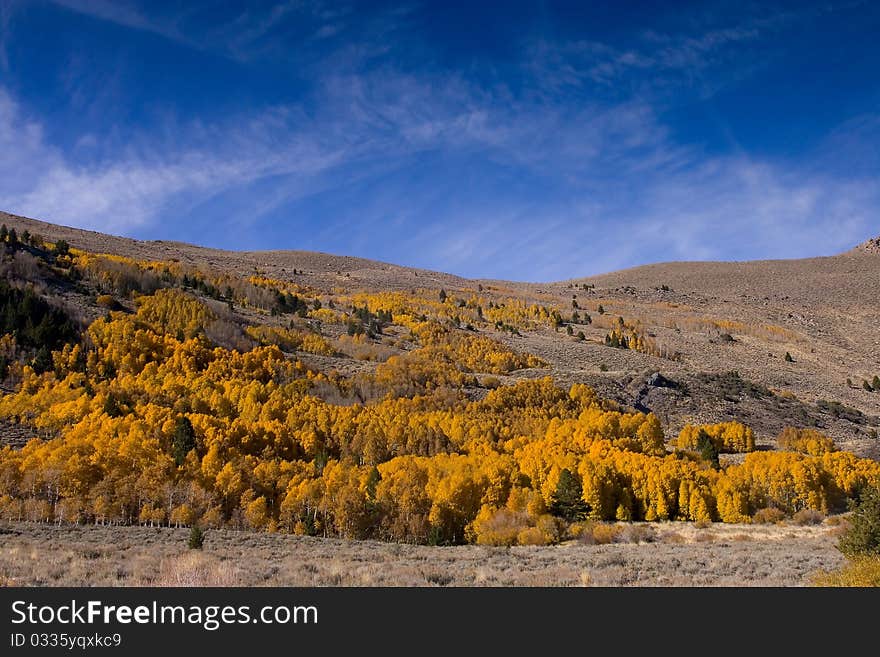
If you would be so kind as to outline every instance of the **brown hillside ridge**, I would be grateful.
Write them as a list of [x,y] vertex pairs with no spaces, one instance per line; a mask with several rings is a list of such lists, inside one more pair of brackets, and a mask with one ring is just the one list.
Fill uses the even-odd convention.
[[857,246],[853,251],[858,253],[859,252],[865,252],[873,254],[880,254],[880,236],[870,239],[863,243]]
[[[772,445],[778,432],[787,425],[815,427],[835,438],[839,446],[863,456],[880,457],[880,440],[873,437],[880,426],[880,392],[867,391],[862,384],[880,373],[880,237],[838,256],[745,262],[678,262],[654,264],[581,279],[550,283],[535,283],[477,280],[346,256],[299,251],[232,252],[167,241],[142,241],[71,228],[1,213],[0,221],[20,233],[25,230],[51,241],[63,239],[75,248],[148,260],[171,260],[248,276],[254,274],[296,282],[332,295],[384,291],[443,290],[463,298],[477,294],[498,304],[512,299],[557,309],[567,322],[575,308],[593,322],[573,325],[573,336],[544,323],[515,334],[488,327],[479,331],[516,349],[542,358],[550,367],[517,371],[497,378],[506,383],[521,377],[552,376],[561,386],[581,382],[594,387],[600,394],[640,410],[657,413],[669,439],[686,423],[738,420],[754,428],[759,445]],[[651,353],[606,346],[605,338],[621,316],[628,325],[637,325]],[[375,361],[304,355],[302,360],[348,372],[377,366]],[[70,294],[66,302],[82,304],[84,316],[97,316],[93,301]]]

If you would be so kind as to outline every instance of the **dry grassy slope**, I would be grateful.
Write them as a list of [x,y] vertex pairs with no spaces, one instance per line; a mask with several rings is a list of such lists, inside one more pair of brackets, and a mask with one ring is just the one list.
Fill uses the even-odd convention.
[[[730,344],[709,341],[712,332],[686,331],[664,335],[665,339],[679,345],[689,367],[718,372],[733,368],[746,377],[773,388],[789,390],[810,402],[820,398],[840,401],[873,415],[880,413],[880,396],[862,390],[861,379],[871,379],[880,369],[880,255],[861,249],[837,256],[811,259],[733,263],[670,263],[644,266],[584,280],[597,286],[597,292],[629,303],[633,313],[651,317],[666,313],[676,319],[694,315],[739,321],[749,326],[774,325],[792,333],[779,341],[733,333],[738,342]],[[655,309],[656,304],[678,304],[681,308]],[[790,364],[783,359],[785,351],[789,351],[796,361]],[[654,287],[666,285],[672,292],[657,292]],[[848,377],[855,383],[852,389],[845,384]]]
[[[649,265],[579,280],[543,284],[467,280],[455,276],[350,257],[298,251],[232,252],[164,241],[140,241],[60,226],[0,213],[0,222],[92,251],[115,253],[143,259],[178,260],[196,265],[203,264],[246,275],[257,269],[273,278],[290,278],[294,267],[299,271],[294,280],[322,289],[373,290],[426,288],[473,289],[482,282],[489,297],[515,296],[570,312],[573,293],[581,309],[593,315],[594,325],[582,327],[588,339],[584,343],[546,328],[517,337],[499,333],[493,337],[543,357],[552,367],[519,373],[518,377],[553,374],[561,383],[585,382],[628,405],[657,412],[673,432],[686,422],[740,419],[753,425],[766,445],[784,424],[820,426],[855,452],[880,457],[880,441],[868,438],[871,427],[880,424],[880,394],[862,390],[861,381],[880,374],[880,256],[874,240],[839,256],[798,260],[742,262],[684,262]],[[600,343],[612,318],[639,319],[657,341],[682,354],[679,362],[607,347]],[[868,416],[852,423],[815,407],[819,399],[842,402]],[[724,342],[705,319],[741,321],[743,330],[730,329],[734,342]],[[658,371],[682,385],[678,389],[645,385],[648,374]],[[716,375],[737,370],[745,382]],[[774,391],[765,395],[748,386],[749,381]],[[586,283],[596,285],[592,291],[571,288]],[[596,311],[600,303],[608,312],[603,318]],[[791,352],[795,362],[784,361],[785,351]]]
[[452,275],[404,267],[355,257],[294,250],[276,251],[227,251],[162,240],[143,241],[58,225],[0,212],[0,221],[20,232],[26,229],[50,240],[64,239],[73,246],[94,252],[118,254],[145,260],[178,260],[187,264],[212,266],[246,275],[258,269],[266,275],[283,279],[295,268],[303,272],[296,280],[318,286],[340,284],[351,286],[359,285],[380,289],[404,289],[414,287],[460,287],[469,284],[463,279]]
[[557,546],[488,547],[475,545],[438,547],[224,530],[207,530],[203,550],[187,550],[188,529],[0,522],[0,585],[21,586],[738,586],[807,586],[818,571],[837,569],[844,559],[835,548],[835,527],[823,526],[715,524],[707,529],[681,522],[630,524],[620,536],[628,542],[591,546],[574,541]]

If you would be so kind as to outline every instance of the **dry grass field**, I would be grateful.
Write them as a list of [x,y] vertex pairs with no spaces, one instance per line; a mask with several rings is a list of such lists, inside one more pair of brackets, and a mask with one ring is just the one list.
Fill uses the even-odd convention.
[[806,586],[819,571],[836,569],[845,561],[834,546],[837,528],[826,524],[799,526],[794,524],[697,526],[684,523],[630,523],[611,544],[589,544],[575,540],[556,546],[503,548],[476,546],[435,547],[218,530],[207,531],[202,551],[187,549],[189,529],[93,526],[59,526],[29,523],[1,523],[0,528],[0,583],[11,586],[708,586]]

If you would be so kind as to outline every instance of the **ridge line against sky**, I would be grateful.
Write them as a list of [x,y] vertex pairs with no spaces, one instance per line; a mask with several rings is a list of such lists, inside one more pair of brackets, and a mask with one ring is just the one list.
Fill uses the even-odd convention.
[[512,3],[501,12],[494,4],[289,2],[191,3],[182,11],[172,3],[96,0],[0,1],[0,209],[53,222],[143,239],[168,239],[230,249],[298,249],[352,255],[471,277],[543,281],[568,279],[647,263],[674,260],[742,260],[833,255],[880,233],[880,47],[880,8],[870,3],[696,3],[649,9],[638,3]]

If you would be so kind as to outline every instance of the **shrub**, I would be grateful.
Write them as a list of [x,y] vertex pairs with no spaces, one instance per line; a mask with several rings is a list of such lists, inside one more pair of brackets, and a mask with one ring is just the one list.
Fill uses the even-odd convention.
[[837,401],[832,401],[821,399],[816,400],[816,407],[822,412],[830,414],[837,418],[841,418],[857,424],[862,424],[865,420],[864,414],[857,409],[845,405]]
[[191,529],[188,542],[189,549],[194,550],[202,550],[204,539],[204,532],[197,526],[193,526]]
[[644,524],[629,524],[621,528],[623,529],[620,532],[615,538],[614,542],[621,543],[650,543],[655,541],[656,537],[656,533],[651,526]]
[[782,450],[798,452],[814,456],[819,456],[836,451],[836,446],[833,439],[816,430],[807,428],[799,429],[792,427],[785,427],[780,433],[777,439],[777,445]]
[[480,545],[507,546],[513,545],[522,540],[534,540],[534,534],[523,534],[525,530],[529,529],[529,519],[526,513],[484,506],[481,510],[469,529],[472,541]]
[[618,537],[622,534],[624,527],[620,525],[602,523],[598,523],[593,526],[592,533],[593,544],[608,544],[617,542]]
[[567,527],[565,537],[571,539],[582,539],[587,534],[591,533],[592,529],[593,523],[589,521],[577,522],[572,523]]
[[481,384],[485,388],[490,389],[494,389],[498,388],[502,385],[500,380],[496,377],[492,376],[488,376],[482,379]]
[[672,544],[683,544],[687,543],[687,539],[681,534],[677,532],[668,532],[662,536],[662,542]]
[[108,294],[103,294],[98,296],[96,300],[96,304],[100,307],[110,310],[117,310],[121,307],[119,303],[112,295]]
[[785,513],[779,509],[774,507],[766,507],[755,512],[752,518],[752,522],[758,524],[773,524],[785,519]]
[[824,514],[819,511],[811,509],[803,509],[793,514],[793,519],[794,523],[801,526],[821,524],[825,518]]
[[859,501],[852,505],[852,514],[849,520],[849,527],[839,540],[838,549],[847,556],[873,555],[880,556],[880,489],[869,487],[862,490]]
[[820,573],[814,580],[815,586],[838,587],[880,587],[880,557],[859,557],[852,560],[838,571]]

